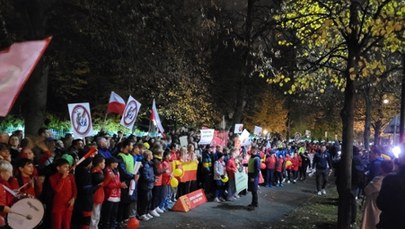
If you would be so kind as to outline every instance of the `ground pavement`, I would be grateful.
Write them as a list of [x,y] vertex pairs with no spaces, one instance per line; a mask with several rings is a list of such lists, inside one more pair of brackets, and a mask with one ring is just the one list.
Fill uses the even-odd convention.
[[230,202],[229,201],[220,203],[213,202],[209,202],[199,206],[186,213],[180,212],[167,212],[163,214],[158,218],[140,222],[140,228],[230,228],[234,229],[241,228],[270,228],[269,224],[273,224],[273,229],[275,228],[274,223],[279,221],[283,216],[288,214],[293,210],[301,205],[306,203],[310,198],[325,198],[324,196],[320,197],[316,196],[315,189],[315,179],[312,177],[303,182],[299,181],[295,184],[284,184],[284,187],[275,187],[269,188],[261,186],[259,192],[259,207],[252,210],[246,206],[251,202],[251,194],[249,193],[237,200]]

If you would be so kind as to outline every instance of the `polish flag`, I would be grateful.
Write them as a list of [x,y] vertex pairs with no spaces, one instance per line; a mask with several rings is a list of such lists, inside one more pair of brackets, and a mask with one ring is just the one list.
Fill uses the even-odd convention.
[[7,49],[0,51],[0,116],[5,117],[11,109],[24,85],[35,68],[40,59],[52,38],[50,37],[43,40],[22,42],[13,44]]
[[116,113],[120,115],[122,115],[125,109],[125,102],[122,97],[117,94],[113,91],[112,90],[110,97],[108,106],[107,111],[107,113]]
[[154,98],[152,106],[152,110],[151,119],[161,133],[164,133],[164,130],[162,125],[161,122],[156,105],[155,100]]

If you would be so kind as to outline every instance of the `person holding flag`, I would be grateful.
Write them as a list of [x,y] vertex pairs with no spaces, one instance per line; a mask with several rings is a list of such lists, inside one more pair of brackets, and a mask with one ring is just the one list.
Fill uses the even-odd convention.
[[151,116],[151,120],[156,127],[157,127],[158,131],[162,133],[162,134],[164,133],[164,129],[161,123],[160,117],[156,106],[155,99],[153,100]]

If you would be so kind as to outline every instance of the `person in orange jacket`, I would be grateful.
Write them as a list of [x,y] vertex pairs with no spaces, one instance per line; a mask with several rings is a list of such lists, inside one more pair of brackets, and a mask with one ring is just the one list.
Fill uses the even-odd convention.
[[290,154],[286,154],[286,156],[284,160],[285,160],[285,169],[287,173],[287,183],[289,183],[293,180],[291,179],[292,169],[292,163]]

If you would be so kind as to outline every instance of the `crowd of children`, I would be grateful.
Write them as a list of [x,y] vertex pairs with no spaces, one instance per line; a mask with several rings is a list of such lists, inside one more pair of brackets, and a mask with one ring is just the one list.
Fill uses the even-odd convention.
[[[39,228],[119,228],[124,226],[132,216],[145,221],[158,217],[173,207],[177,197],[184,195],[203,187],[208,199],[218,202],[235,201],[241,193],[236,193],[235,174],[239,171],[248,171],[248,163],[251,150],[255,150],[254,156],[260,158],[260,171],[258,183],[268,187],[282,187],[286,184],[305,180],[314,154],[322,149],[319,144],[286,144],[276,139],[268,140],[254,140],[251,145],[240,146],[237,137],[230,139],[228,146],[212,145],[199,146],[190,135],[187,147],[180,147],[176,137],[162,139],[145,137],[139,138],[132,136],[124,137],[121,132],[111,137],[102,132],[90,139],[74,139],[68,135],[59,140],[51,138],[49,130],[41,128],[35,138],[24,138],[17,132],[10,135],[0,134],[0,192],[5,193],[0,200],[0,206],[11,207],[16,198],[2,188],[7,187],[20,193],[41,200],[45,207],[45,215]],[[181,163],[194,162],[198,163],[195,179],[179,182],[178,186],[171,184],[175,168],[181,168]],[[97,147],[98,152],[95,156],[84,158],[90,147]],[[331,155],[336,156],[331,146]]]

